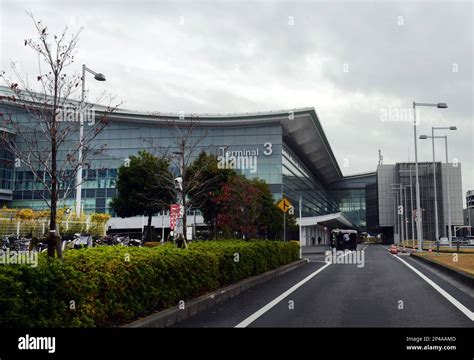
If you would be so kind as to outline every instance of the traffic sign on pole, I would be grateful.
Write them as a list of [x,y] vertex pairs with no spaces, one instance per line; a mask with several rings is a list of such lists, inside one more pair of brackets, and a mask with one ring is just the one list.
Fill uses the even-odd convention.
[[291,207],[292,209],[293,207],[291,203],[288,199],[284,198],[276,205],[285,213],[289,211]]

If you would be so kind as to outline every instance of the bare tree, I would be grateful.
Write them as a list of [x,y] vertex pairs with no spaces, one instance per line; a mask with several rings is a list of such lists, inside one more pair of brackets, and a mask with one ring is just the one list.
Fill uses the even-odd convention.
[[170,143],[164,146],[149,139],[144,139],[144,141],[149,143],[156,156],[164,157],[168,159],[175,171],[176,178],[170,181],[169,177],[165,177],[156,183],[162,186],[166,186],[169,190],[174,192],[183,210],[183,241],[184,247],[187,247],[187,212],[191,209],[196,210],[200,208],[205,194],[217,180],[217,176],[208,177],[204,177],[203,174],[207,169],[208,164],[205,163],[199,164],[194,161],[200,153],[205,152],[210,146],[203,146],[203,141],[207,136],[208,132],[206,127],[202,125],[200,119],[194,114],[187,118],[180,116],[179,120],[170,120],[166,122],[166,127],[170,129]]
[[[36,21],[32,14],[28,14],[32,19],[37,35],[37,39],[25,39],[24,44],[32,49],[37,54],[39,73],[33,80],[26,75],[21,74],[16,64],[11,63],[16,79],[12,80],[3,70],[0,75],[10,90],[0,97],[0,104],[5,105],[5,113],[1,114],[4,126],[12,131],[13,135],[4,132],[3,142],[7,150],[13,154],[16,168],[23,166],[33,173],[35,185],[40,192],[46,205],[50,210],[50,220],[48,242],[48,255],[53,258],[57,250],[58,257],[62,257],[60,241],[56,221],[58,202],[65,199],[78,185],[75,181],[77,173],[81,167],[89,168],[91,160],[105,149],[105,144],[101,145],[94,141],[107,124],[108,115],[121,104],[112,105],[113,97],[108,98],[109,106],[94,106],[87,101],[81,102],[76,94],[83,79],[79,74],[67,75],[64,69],[73,64],[78,45],[80,31],[68,37],[68,27],[59,35],[50,35],[46,26],[40,21]],[[78,140],[81,120],[85,127],[83,138]],[[97,98],[97,102],[105,102],[105,93]],[[82,156],[78,155],[82,144]]]

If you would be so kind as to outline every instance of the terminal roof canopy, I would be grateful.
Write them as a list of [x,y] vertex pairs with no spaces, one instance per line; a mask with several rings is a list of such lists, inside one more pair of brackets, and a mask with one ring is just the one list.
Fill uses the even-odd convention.
[[200,126],[218,127],[239,126],[250,126],[272,124],[282,124],[285,140],[296,154],[304,161],[317,178],[327,184],[341,179],[343,176],[320,123],[314,108],[297,109],[254,113],[236,114],[195,114],[191,115],[158,113],[144,113],[122,110],[114,113],[111,117],[115,121],[153,123],[164,123],[174,121],[177,125],[181,122],[184,124],[192,119],[199,122]]
[[[130,123],[141,123],[150,125],[157,124],[165,125],[171,121],[177,124],[181,123],[186,124],[191,120],[199,122],[200,126],[216,127],[262,125],[280,123],[283,128],[285,141],[310,169],[315,177],[327,184],[342,179],[343,175],[338,165],[314,108],[293,109],[264,112],[232,114],[194,114],[147,112],[142,112],[120,109],[110,114],[109,120]],[[11,95],[11,90],[0,85],[0,94]],[[94,110],[99,113],[106,108],[100,106],[94,106]],[[9,105],[20,107],[20,103],[16,102]]]
[[[358,228],[341,212],[336,213],[310,217],[301,218],[301,226],[308,226],[319,225],[326,226],[330,228],[353,229]],[[299,219],[297,219],[297,224],[299,225]]]

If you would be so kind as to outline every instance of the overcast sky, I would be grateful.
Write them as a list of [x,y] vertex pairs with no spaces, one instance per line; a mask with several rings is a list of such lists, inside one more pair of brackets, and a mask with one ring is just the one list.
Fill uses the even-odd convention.
[[[293,3],[272,1],[143,2],[137,1],[19,1],[0,0],[0,69],[10,70],[9,61],[14,60],[34,78],[37,74],[37,60],[31,50],[24,46],[24,39],[34,35],[32,24],[25,11],[29,11],[47,24],[51,33],[59,33],[66,24],[74,32],[83,27],[76,62],[67,71],[79,72],[82,63],[107,76],[106,83],[88,81],[92,98],[102,90],[116,94],[128,109],[165,112],[210,113],[251,112],[306,107],[315,108],[344,175],[374,171],[378,161],[378,149],[382,150],[385,163],[414,160],[413,126],[407,121],[383,121],[391,110],[390,120],[399,112],[411,108],[413,102],[447,102],[449,109],[421,108],[419,134],[430,132],[432,126],[457,126],[459,130],[449,132],[450,156],[462,163],[464,193],[474,187],[473,65],[473,5],[469,2],[363,2],[309,1]],[[432,161],[431,142],[422,139],[419,143],[419,161]],[[438,140],[436,147],[438,159],[444,158],[444,143]]]

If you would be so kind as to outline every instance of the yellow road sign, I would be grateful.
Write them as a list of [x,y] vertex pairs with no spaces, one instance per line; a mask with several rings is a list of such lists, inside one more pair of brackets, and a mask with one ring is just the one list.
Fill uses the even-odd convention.
[[289,209],[293,207],[291,203],[288,199],[284,198],[276,205],[284,212],[286,213]]

